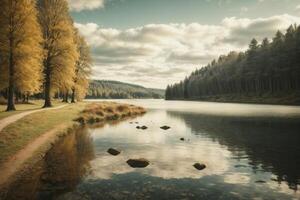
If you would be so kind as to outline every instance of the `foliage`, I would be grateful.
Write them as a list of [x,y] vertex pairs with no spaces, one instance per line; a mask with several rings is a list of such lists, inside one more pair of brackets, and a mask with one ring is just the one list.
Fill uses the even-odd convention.
[[14,91],[17,90],[24,93],[34,93],[39,91],[40,89],[42,77],[42,49],[40,44],[42,40],[40,27],[38,23],[35,1],[31,0],[3,0],[1,3],[0,26],[0,68],[1,72],[0,79],[0,90],[8,88],[9,92],[8,97],[8,110],[14,110],[14,104],[13,99]]
[[163,98],[164,96],[164,90],[147,88],[142,87],[142,86],[131,84],[115,81],[98,80],[94,80],[90,82],[89,92],[88,90],[87,98],[101,98],[105,99],[116,98],[124,99],[139,98]]
[[231,52],[226,56],[220,56],[217,61],[213,61],[206,66],[196,70],[191,75],[181,82],[167,87],[166,92],[166,99],[203,99],[210,100],[214,97],[237,96],[242,95],[252,97],[261,97],[265,96],[280,97],[299,92],[300,86],[300,70],[299,66],[300,62],[300,26],[292,25],[287,30],[284,36],[279,30],[271,43],[266,37],[260,45],[254,38],[250,43],[249,48],[246,52]]
[[86,95],[88,89],[89,83],[89,77],[91,74],[91,69],[92,59],[90,54],[90,50],[84,38],[78,34],[77,30],[75,35],[76,39],[77,51],[79,53],[79,57],[76,63],[74,83],[74,85],[72,89],[72,102],[75,102],[75,98],[77,100],[82,100]]
[[78,58],[78,54],[76,44],[75,32],[73,27],[73,23],[69,14],[68,8],[68,4],[66,0],[39,0],[39,9],[40,11],[39,18],[42,29],[44,41],[43,45],[45,53],[44,60],[44,68],[45,80],[44,84],[45,88],[45,107],[51,106],[51,96],[58,90],[66,91],[70,89],[74,85],[75,69],[75,65]]

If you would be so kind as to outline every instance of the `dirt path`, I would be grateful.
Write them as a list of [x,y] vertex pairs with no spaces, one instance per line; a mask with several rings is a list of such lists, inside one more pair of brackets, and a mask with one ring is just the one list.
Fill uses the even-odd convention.
[[25,162],[33,156],[35,152],[36,152],[43,146],[54,140],[57,136],[57,133],[61,131],[66,129],[68,126],[68,124],[61,124],[40,136],[26,146],[12,157],[1,166],[0,175],[0,188],[9,181],[11,177],[19,171]]
[[1,120],[0,121],[0,132],[7,126],[11,124],[12,123],[13,123],[26,116],[34,113],[43,111],[48,110],[59,109],[64,107],[68,105],[60,105],[62,106],[52,107],[53,108],[40,109],[29,111],[27,111],[17,114],[7,117]]

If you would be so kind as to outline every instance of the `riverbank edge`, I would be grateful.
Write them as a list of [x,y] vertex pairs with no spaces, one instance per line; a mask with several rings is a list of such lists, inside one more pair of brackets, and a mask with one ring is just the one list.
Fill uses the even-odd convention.
[[[78,122],[73,122],[69,124],[61,124],[60,127],[64,126],[61,130],[57,131],[56,131],[42,144],[29,156],[29,158],[24,161],[16,170],[13,174],[9,176],[5,179],[1,181],[0,186],[0,197],[2,197],[3,193],[6,192],[12,183],[20,178],[38,162],[44,158],[46,154],[54,145],[57,142],[62,138],[67,135],[73,133],[73,130],[74,131],[81,126]],[[5,165],[11,161],[12,160],[10,160],[0,166],[1,171],[5,168]],[[32,144],[33,140],[23,149]],[[47,133],[45,133],[40,136],[41,137]]]
[[[105,125],[113,121],[117,122],[122,120],[127,118],[125,117],[136,117],[142,115],[139,113],[129,116],[125,116],[124,118],[110,119],[105,120],[98,123],[97,122],[93,123],[83,124],[77,121],[75,117],[72,122],[61,124],[52,128],[64,127],[59,130],[52,133],[50,138],[45,141],[38,147],[36,149],[29,157],[29,158],[24,161],[16,170],[13,174],[5,178],[0,181],[0,200],[4,196],[7,191],[12,183],[20,178],[29,171],[33,166],[44,158],[46,154],[55,144],[57,142],[64,137],[70,134],[74,133],[74,131],[83,126],[94,126],[98,124]],[[14,154],[12,158],[0,166],[0,171],[3,171],[9,162],[13,161]],[[35,138],[37,139],[33,140],[22,149],[24,149],[32,144],[32,143],[39,138]],[[92,104],[100,104],[104,102],[96,102],[94,103],[87,103],[85,107]],[[115,105],[125,105],[120,103],[115,103]],[[142,107],[131,105],[135,108],[140,108]],[[81,113],[79,113],[77,117],[82,117]],[[47,133],[43,133],[40,137],[41,137]],[[16,155],[19,153],[17,151]]]
[[164,100],[171,101],[196,101],[223,103],[232,103],[253,104],[274,105],[299,106],[300,104],[300,95],[282,97],[282,96],[278,97],[274,97],[264,96],[260,97],[242,96],[233,96],[227,95],[229,96],[209,96],[198,98],[178,98],[166,99]]

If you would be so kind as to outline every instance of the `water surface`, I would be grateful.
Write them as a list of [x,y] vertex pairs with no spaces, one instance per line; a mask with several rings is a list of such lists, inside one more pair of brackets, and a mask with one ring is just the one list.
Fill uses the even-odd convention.
[[[125,100],[125,102],[148,107],[148,113],[143,116],[96,128],[82,128],[58,142],[47,154],[45,158],[32,169],[29,176],[23,177],[12,186],[9,195],[11,199],[19,199],[25,196],[31,199],[199,199],[300,199],[298,188],[300,184],[300,108],[295,106],[281,106],[195,102],[167,102],[160,100]],[[147,158],[151,164],[145,169],[134,169],[128,166],[126,161],[131,158]],[[113,147],[122,150],[120,155],[115,157],[106,153],[107,149]],[[208,167],[202,171],[196,170],[192,165],[197,162],[203,163]],[[137,130],[136,125],[145,125],[150,128],[146,130]],[[172,128],[166,131],[159,128],[165,124]],[[179,139],[185,137],[185,142]]]

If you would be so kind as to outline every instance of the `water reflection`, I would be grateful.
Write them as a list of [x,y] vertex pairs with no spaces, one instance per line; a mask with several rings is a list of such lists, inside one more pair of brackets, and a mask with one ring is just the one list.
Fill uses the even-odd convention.
[[19,179],[19,180],[12,184],[6,194],[3,194],[0,199],[32,200],[37,199],[53,199],[62,194],[68,191],[72,191],[77,185],[81,181],[82,177],[89,173],[90,166],[88,162],[94,158],[93,141],[87,129],[82,128],[64,138],[54,145],[50,151],[46,154],[45,158],[37,163],[32,169],[28,169]]
[[[123,199],[239,199],[300,199],[300,195],[298,189],[300,177],[300,152],[299,145],[300,137],[298,133],[300,129],[299,117],[288,117],[282,106],[278,112],[284,113],[276,118],[272,116],[270,109],[268,115],[221,115],[202,113],[198,111],[188,112],[176,109],[157,108],[149,110],[147,114],[137,119],[80,130],[75,134],[70,135],[60,141],[31,172],[31,176],[16,183],[9,194],[16,199],[24,198],[24,193],[31,199]],[[126,161],[131,158],[147,158],[151,164],[145,169],[134,169],[127,165]],[[122,150],[120,156],[112,156],[106,152],[110,147]],[[202,171],[196,170],[192,165],[197,162],[203,163],[208,167]],[[138,121],[140,125],[145,125],[150,128],[146,130],[135,129],[136,124],[129,121]],[[171,129],[166,131],[159,128],[164,125],[171,126]],[[246,105],[239,113],[244,113],[250,106]],[[15,192],[15,188],[19,188],[19,192]],[[181,141],[182,136],[186,141]]]
[[248,159],[248,165],[252,167],[253,173],[258,173],[261,171],[270,171],[277,176],[272,178],[273,181],[277,181],[279,184],[284,181],[288,183],[290,189],[296,190],[300,182],[300,145],[299,147],[300,136],[299,132],[300,126],[299,120],[276,119],[272,118],[267,119],[253,118],[214,117],[199,115],[188,113],[168,112],[169,115],[183,120],[192,130],[193,134],[203,134],[222,145],[226,146],[233,155],[233,158],[239,160]]
[[[139,123],[150,127],[146,131],[135,129],[135,125],[124,123],[117,126],[106,126],[100,129],[92,130],[94,141],[95,151],[97,152],[97,156],[91,163],[93,171],[93,178],[98,179],[109,179],[115,174],[123,174],[137,171],[141,173],[162,178],[199,178],[206,175],[219,174],[229,167],[226,158],[231,152],[216,147],[215,143],[207,141],[195,141],[191,138],[195,137],[185,130],[188,129],[183,122],[175,119],[170,119],[166,112],[162,111],[160,112],[156,111],[150,113],[146,116],[139,119]],[[128,166],[126,160],[131,158],[146,158],[151,161],[150,165],[145,169],[134,169]],[[114,157],[106,153],[106,149],[114,147],[124,150],[119,156]],[[200,161],[208,165],[207,169],[200,173],[191,166],[195,163]],[[166,122],[172,125],[172,129],[167,131],[160,129],[161,120]],[[184,142],[180,141],[180,137],[185,137],[188,141]]]

